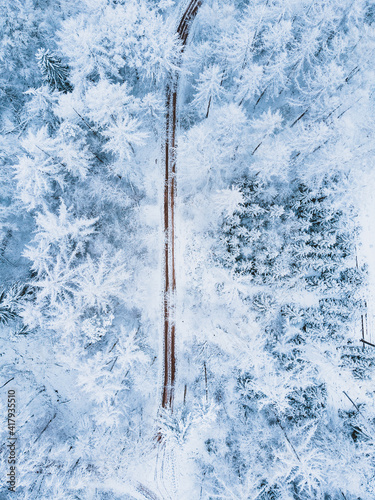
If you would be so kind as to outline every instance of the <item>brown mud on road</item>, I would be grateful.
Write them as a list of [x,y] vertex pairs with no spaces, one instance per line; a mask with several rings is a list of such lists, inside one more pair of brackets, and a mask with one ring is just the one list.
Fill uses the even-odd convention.
[[[164,208],[163,228],[165,241],[164,246],[164,285],[163,290],[164,342],[164,373],[162,403],[162,407],[173,409],[176,366],[175,343],[176,334],[175,313],[176,280],[175,257],[175,208],[176,186],[176,140],[178,73],[172,73],[166,91],[166,130],[165,151]],[[201,0],[191,0],[184,12],[178,25],[177,33],[182,43],[182,51],[185,49],[191,23],[195,17],[202,2]]]

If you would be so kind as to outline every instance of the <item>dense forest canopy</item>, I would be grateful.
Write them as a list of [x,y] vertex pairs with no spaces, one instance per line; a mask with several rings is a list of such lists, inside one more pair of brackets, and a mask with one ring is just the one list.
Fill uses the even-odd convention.
[[[169,0],[0,0],[0,270],[1,376],[2,394],[11,386],[17,391],[17,492],[24,499],[105,499],[372,500],[375,494],[374,453],[374,405],[375,349],[359,342],[369,289],[367,260],[358,258],[363,236],[360,205],[361,187],[373,179],[375,4],[369,0],[203,0],[184,49],[175,29],[186,3]],[[178,74],[177,192],[176,213],[177,269],[177,379],[173,412],[160,408],[161,355],[163,146],[165,139],[165,98],[167,85],[173,75]],[[8,473],[6,445],[1,446],[0,477]],[[13,498],[3,480],[0,498]],[[6,444],[5,412],[1,441]],[[161,428],[163,444],[154,439]]]

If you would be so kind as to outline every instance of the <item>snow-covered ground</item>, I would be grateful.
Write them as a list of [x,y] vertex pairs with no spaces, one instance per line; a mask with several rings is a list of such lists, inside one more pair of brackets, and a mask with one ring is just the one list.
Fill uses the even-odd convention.
[[359,237],[358,254],[358,264],[368,266],[368,288],[366,291],[364,299],[367,305],[367,317],[365,320],[365,339],[371,343],[375,344],[375,179],[374,174],[370,172],[365,176],[357,189],[356,198],[359,210],[359,222],[361,229]]

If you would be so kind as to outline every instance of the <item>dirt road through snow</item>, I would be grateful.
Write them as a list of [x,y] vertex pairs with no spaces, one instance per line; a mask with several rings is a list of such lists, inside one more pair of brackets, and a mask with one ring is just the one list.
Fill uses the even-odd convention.
[[[164,214],[163,227],[165,240],[164,247],[164,278],[163,297],[164,335],[164,375],[162,401],[162,408],[173,408],[176,366],[175,343],[176,334],[175,315],[176,277],[175,260],[175,208],[176,186],[176,145],[177,105],[178,74],[172,73],[168,84],[166,94],[166,129],[165,154]],[[186,45],[191,23],[195,17],[201,4],[201,0],[191,0],[181,17],[177,29],[177,33],[182,42],[183,51]]]

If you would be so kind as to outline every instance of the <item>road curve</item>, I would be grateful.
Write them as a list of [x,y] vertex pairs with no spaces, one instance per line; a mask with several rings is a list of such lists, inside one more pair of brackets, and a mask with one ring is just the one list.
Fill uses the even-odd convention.
[[[173,410],[176,365],[175,344],[176,332],[175,313],[176,280],[175,257],[175,208],[176,186],[176,145],[177,107],[178,73],[174,71],[170,76],[166,91],[166,128],[165,151],[164,208],[163,226],[164,242],[164,266],[163,275],[164,285],[163,289],[164,345],[164,374],[162,398],[162,407]],[[182,15],[177,28],[177,33],[182,43],[182,52],[185,49],[191,24],[203,0],[191,0]]]

